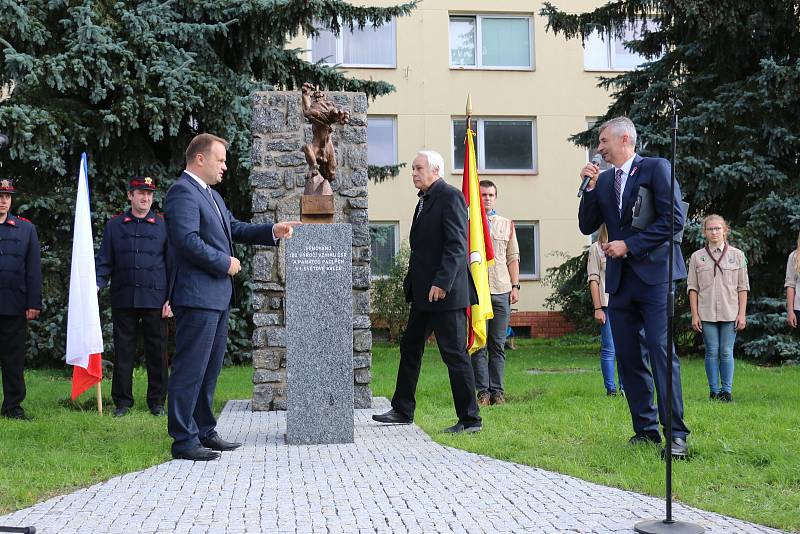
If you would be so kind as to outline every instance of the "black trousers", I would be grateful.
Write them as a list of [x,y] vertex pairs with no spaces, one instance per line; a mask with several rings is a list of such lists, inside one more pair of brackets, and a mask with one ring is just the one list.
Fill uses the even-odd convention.
[[432,331],[435,335],[441,356],[448,369],[451,388],[458,421],[468,427],[481,423],[479,411],[474,393],[475,387],[473,371],[466,348],[467,338],[466,310],[462,309],[434,312],[421,311],[412,305],[406,330],[400,342],[400,360],[395,393],[392,400],[392,406],[394,410],[412,419],[415,409],[415,392],[418,381],[425,344]]
[[10,414],[20,407],[26,395],[26,388],[24,380],[24,364],[26,349],[27,321],[24,315],[12,316],[0,315],[0,339],[2,343],[0,347],[0,366],[2,370],[3,401],[0,411],[3,415]]
[[137,343],[137,333],[142,332],[144,342],[145,362],[148,376],[147,403],[151,409],[159,406],[163,406],[166,392],[167,373],[164,357],[166,342],[166,325],[161,316],[161,309],[114,308],[112,312],[114,337],[115,362],[112,381],[112,399],[117,408],[133,406],[133,373]]

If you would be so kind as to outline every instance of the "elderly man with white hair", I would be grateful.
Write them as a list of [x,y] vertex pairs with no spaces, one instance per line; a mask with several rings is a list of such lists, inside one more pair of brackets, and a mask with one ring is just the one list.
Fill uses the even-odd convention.
[[411,253],[408,272],[403,284],[406,300],[411,303],[408,324],[400,344],[400,361],[392,409],[385,413],[372,416],[375,421],[391,424],[410,424],[413,420],[415,408],[415,394],[426,340],[432,331],[435,335],[441,356],[447,366],[458,422],[443,431],[449,433],[471,433],[481,431],[482,425],[474,392],[474,377],[466,348],[467,338],[466,308],[476,300],[476,293],[468,273],[467,242],[467,208],[461,191],[443,181],[444,163],[442,156],[438,152],[424,150],[417,153],[412,165],[412,180],[418,191],[419,200],[414,212],[410,235]]

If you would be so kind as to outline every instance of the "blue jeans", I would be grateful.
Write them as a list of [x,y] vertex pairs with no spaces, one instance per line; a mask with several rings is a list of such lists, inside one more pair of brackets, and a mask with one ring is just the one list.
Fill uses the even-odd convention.
[[487,320],[487,346],[474,353],[471,357],[476,389],[478,393],[486,392],[492,395],[504,392],[505,343],[507,329],[510,318],[510,308],[509,293],[502,294],[492,294],[491,298],[493,310],[493,319]]
[[[616,370],[615,359],[615,350],[611,328],[611,323],[607,307],[602,307],[606,318],[605,324],[601,325],[600,336],[601,334],[600,365],[603,377],[605,387],[607,391],[616,391],[615,374]],[[623,389],[621,384],[619,389]]]
[[731,393],[734,371],[733,347],[735,342],[736,334],[733,321],[721,322],[710,322],[702,321],[702,331],[705,347],[705,367],[710,390],[711,393],[718,393],[722,392]]

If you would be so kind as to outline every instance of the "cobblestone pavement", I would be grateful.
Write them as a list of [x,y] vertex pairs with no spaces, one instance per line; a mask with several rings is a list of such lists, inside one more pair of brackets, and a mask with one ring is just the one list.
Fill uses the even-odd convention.
[[[249,401],[232,401],[223,410],[218,428],[223,437],[245,443],[243,447],[212,462],[171,461],[140,472],[126,474],[65,496],[57,497],[0,518],[0,525],[36,527],[38,532],[67,533],[304,533],[561,533],[633,532],[633,524],[642,519],[663,518],[664,500],[599,485],[539,469],[502,461],[438,445],[416,426],[382,426],[371,421],[370,415],[388,408],[387,399],[376,399],[372,410],[356,410],[355,444],[310,446],[287,446],[284,441],[286,412],[250,412]],[[675,503],[674,518],[702,524],[708,533],[775,533],[779,531]]]

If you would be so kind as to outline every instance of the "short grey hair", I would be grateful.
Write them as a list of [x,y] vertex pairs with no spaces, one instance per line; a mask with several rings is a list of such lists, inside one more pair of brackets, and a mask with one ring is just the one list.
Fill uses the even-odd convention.
[[637,134],[634,124],[628,117],[616,117],[605,122],[599,127],[599,132],[601,132],[608,128],[610,128],[612,132],[618,135],[628,134],[632,148],[636,146]]
[[434,172],[439,178],[443,178],[445,170],[443,156],[438,152],[430,150],[422,150],[417,152],[417,155],[426,157],[429,171]]

